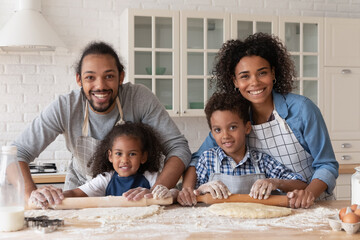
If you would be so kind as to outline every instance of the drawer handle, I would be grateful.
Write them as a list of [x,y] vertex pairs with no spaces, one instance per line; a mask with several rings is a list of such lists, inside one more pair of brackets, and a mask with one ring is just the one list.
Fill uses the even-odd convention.
[[351,156],[347,155],[343,155],[341,158],[341,160],[351,160]]
[[351,72],[351,70],[349,69],[343,69],[341,72],[341,74],[350,74]]
[[352,147],[350,143],[343,143],[342,145],[341,143],[341,148],[351,148]]

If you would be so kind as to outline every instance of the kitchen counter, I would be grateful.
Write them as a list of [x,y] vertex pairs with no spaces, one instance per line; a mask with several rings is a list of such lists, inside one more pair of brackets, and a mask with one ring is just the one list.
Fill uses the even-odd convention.
[[[352,235],[347,234],[343,231],[333,231],[328,224],[327,217],[336,214],[340,208],[350,205],[350,201],[330,201],[317,203],[310,209],[294,209],[292,215],[286,217],[269,219],[242,219],[219,216],[214,215],[208,212],[205,204],[199,204],[195,207],[182,207],[176,204],[164,207],[159,214],[138,219],[129,219],[123,218],[120,220],[115,218],[105,220],[106,216],[86,219],[65,219],[65,226],[52,233],[37,233],[30,229],[25,229],[21,231],[9,233],[0,233],[0,239],[21,239],[23,240],[32,239],[119,239],[123,238],[130,239],[138,239],[142,238],[151,239],[207,239],[211,238],[234,239],[264,239],[268,240],[277,239],[325,239],[329,240],[336,239],[360,239],[360,233]],[[62,212],[62,216],[78,215],[81,210],[57,210],[58,214]],[[38,214],[44,214],[44,210],[33,210],[31,212],[38,211]],[[93,209],[97,214],[101,215],[101,209]],[[46,210],[54,213],[57,211],[51,210]]]

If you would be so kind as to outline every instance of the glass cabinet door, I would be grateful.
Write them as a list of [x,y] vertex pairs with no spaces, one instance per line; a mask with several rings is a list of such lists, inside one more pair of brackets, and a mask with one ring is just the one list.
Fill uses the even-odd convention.
[[322,32],[323,24],[321,18],[301,18],[300,22],[298,18],[284,18],[280,18],[280,37],[284,42],[294,61],[297,77],[295,83],[296,89],[293,90],[294,93],[304,95],[310,99],[321,108],[320,94],[321,88],[322,70],[323,64],[322,57],[323,53],[321,44],[323,43],[323,36]]
[[195,116],[204,115],[203,110],[206,103],[213,93],[215,88],[210,82],[215,58],[216,54],[224,42],[228,39],[229,31],[227,28],[228,24],[228,15],[216,13],[214,14],[194,12],[188,12],[181,12],[182,34],[181,44],[182,48],[181,55],[182,59],[181,84],[181,115],[188,116]]
[[231,31],[231,37],[234,39],[238,39],[243,40],[250,35],[254,33],[261,32],[271,34],[277,34],[278,30],[278,22],[277,17],[262,16],[244,15],[235,15],[234,13],[231,17],[231,22],[232,26]]
[[128,9],[125,17],[129,24],[128,31],[128,41],[123,45],[128,44],[128,65],[126,71],[129,81],[138,84],[142,84],[151,90],[172,116],[177,116],[179,113],[179,73],[180,69],[179,56],[179,13],[175,11],[150,10]]

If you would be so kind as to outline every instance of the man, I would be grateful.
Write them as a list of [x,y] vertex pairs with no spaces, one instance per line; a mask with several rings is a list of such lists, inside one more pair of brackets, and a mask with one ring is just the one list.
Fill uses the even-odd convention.
[[[68,95],[61,96],[43,111],[27,128],[14,143],[18,150],[18,157],[25,181],[25,195],[27,199],[36,186],[32,180],[28,164],[36,158],[60,134],[64,135],[67,148],[73,155],[66,177],[64,190],[76,188],[86,182],[89,178],[91,169],[88,163],[96,146],[112,128],[116,124],[125,121],[142,122],[150,125],[159,132],[166,156],[166,161],[163,169],[154,186],[161,184],[169,188],[173,187],[190,161],[191,155],[187,141],[181,133],[164,108],[152,92],[142,85],[134,85],[130,83],[123,84],[124,76],[124,68],[112,47],[102,42],[93,42],[86,47],[76,67],[76,80],[81,89],[72,91]],[[40,191],[48,200],[51,205],[57,199],[52,199],[51,188],[47,187]],[[138,200],[144,196],[135,191],[127,199]]]

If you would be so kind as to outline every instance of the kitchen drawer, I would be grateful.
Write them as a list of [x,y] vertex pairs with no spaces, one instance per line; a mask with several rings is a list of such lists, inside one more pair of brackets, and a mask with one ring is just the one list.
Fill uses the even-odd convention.
[[349,140],[333,140],[332,143],[332,147],[333,145],[334,152],[345,152],[343,153],[352,152],[360,152],[360,141],[353,140],[347,141]]
[[335,157],[339,164],[360,164],[360,152],[335,152]]

